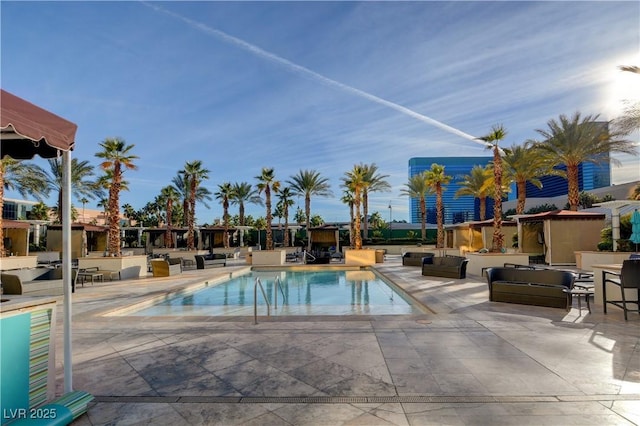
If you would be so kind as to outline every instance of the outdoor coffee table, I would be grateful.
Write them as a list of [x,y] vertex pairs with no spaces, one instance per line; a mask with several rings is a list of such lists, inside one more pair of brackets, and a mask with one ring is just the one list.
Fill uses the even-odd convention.
[[578,300],[578,304],[580,312],[582,310],[581,305],[581,296],[584,296],[589,313],[591,313],[590,304],[590,297],[594,295],[595,293],[594,285],[585,283],[575,283],[573,289],[565,289],[564,291],[572,296],[576,296]]
[[80,270],[78,273],[78,278],[82,278],[81,283],[84,287],[84,282],[88,279],[90,278],[92,286],[94,284],[95,280],[99,279],[101,283],[102,282],[104,281],[104,277],[103,273],[97,271],[89,270],[90,271],[84,270]]

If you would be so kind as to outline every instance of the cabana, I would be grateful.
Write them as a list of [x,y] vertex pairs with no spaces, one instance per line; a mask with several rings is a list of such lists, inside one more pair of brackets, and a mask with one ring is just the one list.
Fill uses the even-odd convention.
[[[91,252],[105,252],[107,249],[108,231],[108,227],[88,224],[71,224],[71,230],[72,252],[72,259],[75,259],[86,256]],[[59,252],[62,248],[62,225],[49,225],[47,228],[47,251]]]
[[544,248],[545,262],[550,265],[576,264],[575,251],[596,250],[600,237],[600,233],[605,225],[605,214],[581,212],[565,210],[557,210],[537,214],[520,216],[516,218],[518,223],[518,239],[521,251],[526,252],[530,251],[532,247],[540,247],[541,242]]
[[30,223],[25,221],[5,220],[2,221],[2,225],[4,240],[4,245],[5,255],[14,256],[25,256],[29,255],[29,241]]
[[63,164],[62,204],[63,208],[62,226],[63,230],[62,271],[64,290],[64,392],[72,392],[72,379],[71,320],[72,314],[71,285],[72,281],[71,254],[71,152],[74,148],[77,125],[20,98],[0,88],[0,158],[9,157],[19,160],[30,159],[37,155],[44,158],[54,158],[62,156]]
[[[446,230],[448,246],[453,248],[457,248],[465,252],[475,252],[484,248],[490,249],[492,245],[493,234],[494,230],[493,223],[493,219],[471,222],[466,222],[453,225],[447,226]],[[512,235],[516,233],[516,221],[503,220],[502,225],[502,232],[505,237],[505,246],[510,248]]]

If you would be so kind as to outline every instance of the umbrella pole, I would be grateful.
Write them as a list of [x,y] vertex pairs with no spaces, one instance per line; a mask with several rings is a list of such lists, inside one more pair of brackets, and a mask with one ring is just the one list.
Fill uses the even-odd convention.
[[70,151],[63,151],[63,176],[62,207],[63,211],[62,224],[63,275],[64,295],[64,317],[63,321],[64,333],[64,389],[65,393],[72,392],[73,388],[72,381],[72,360],[71,327],[72,288],[71,247],[71,158]]

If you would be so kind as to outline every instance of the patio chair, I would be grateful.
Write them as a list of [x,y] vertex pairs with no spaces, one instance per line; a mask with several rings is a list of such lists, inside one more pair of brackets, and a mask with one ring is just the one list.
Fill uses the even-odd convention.
[[[628,319],[627,314],[628,311],[640,313],[640,260],[624,260],[622,268],[620,273],[603,270],[602,281],[603,308],[605,315],[607,312],[607,304],[611,304],[623,309],[625,321]],[[620,287],[621,296],[621,300],[607,300],[606,289],[608,283]],[[629,293],[625,294],[625,290],[636,289],[636,297],[629,299]],[[629,304],[637,306],[635,310],[627,307]]]

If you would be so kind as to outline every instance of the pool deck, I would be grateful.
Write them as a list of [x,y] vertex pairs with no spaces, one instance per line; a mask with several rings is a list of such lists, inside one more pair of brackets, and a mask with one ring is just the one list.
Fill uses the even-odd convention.
[[[136,317],[104,315],[157,294],[226,275],[247,265],[186,271],[179,276],[86,284],[73,295],[73,389],[88,391],[97,397],[88,410],[74,425],[127,425],[131,424],[176,425],[548,425],[640,425],[640,315],[631,313],[626,323],[620,309],[611,308],[605,317],[597,304],[589,315],[583,302],[580,312],[575,301],[571,310],[488,302],[487,284],[482,278],[472,276],[462,280],[422,277],[418,267],[402,267],[399,257],[390,256],[376,269],[428,306],[433,313],[407,317],[321,317],[261,319],[255,326],[252,318],[197,317]],[[57,392],[63,392],[62,303],[58,312],[57,365]]]

